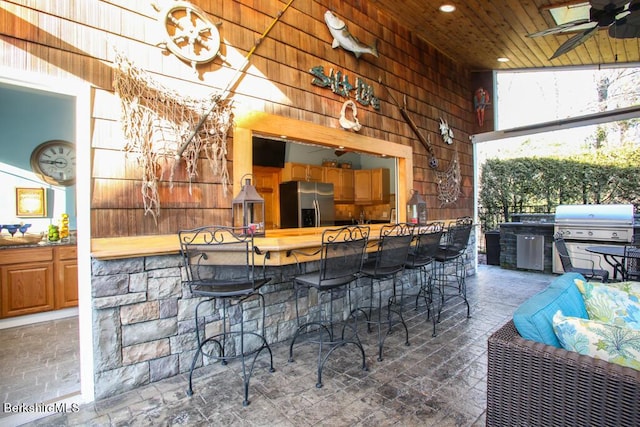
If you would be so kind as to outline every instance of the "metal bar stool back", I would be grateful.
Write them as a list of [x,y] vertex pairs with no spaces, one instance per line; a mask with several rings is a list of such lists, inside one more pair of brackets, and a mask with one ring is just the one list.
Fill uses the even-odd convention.
[[[339,228],[327,229],[322,233],[321,249],[311,254],[300,251],[290,252],[294,256],[303,255],[307,256],[320,255],[319,270],[299,274],[293,278],[296,294],[296,313],[298,326],[289,348],[289,362],[293,362],[293,348],[299,337],[306,332],[312,331],[306,342],[319,345],[317,367],[317,388],[322,387],[322,374],[324,365],[333,351],[347,343],[353,344],[359,349],[362,360],[362,369],[367,370],[364,350],[357,335],[357,325],[351,325],[353,336],[345,337],[345,330],[347,324],[344,320],[349,314],[350,302],[344,302],[344,296],[349,297],[348,286],[359,278],[370,231],[369,226],[347,226]],[[315,313],[308,313],[309,307],[305,307],[302,314],[300,306],[300,294],[305,292],[308,298],[310,288],[315,288],[318,294],[319,311]],[[334,314],[334,305],[342,298],[344,309],[339,313]],[[335,335],[334,328],[337,324],[342,324],[342,333],[340,339]]]
[[640,244],[636,243],[633,244],[625,245],[624,254],[624,276],[623,280],[628,281],[640,281]]
[[[224,364],[233,359],[241,359],[244,390],[243,406],[249,405],[248,395],[249,383],[258,355],[265,349],[269,354],[269,371],[274,372],[272,352],[265,338],[265,310],[264,299],[258,290],[270,280],[257,273],[254,263],[254,251],[253,236],[247,228],[238,228],[219,226],[206,226],[189,230],[183,230],[178,232],[185,273],[183,283],[189,287],[192,297],[200,299],[195,308],[195,333],[197,341],[197,348],[192,361],[189,376],[188,396],[193,394],[192,376],[200,355],[212,360],[219,361]],[[244,303],[258,298],[262,309],[261,330],[245,330],[245,316]],[[215,327],[207,327],[207,321],[216,321]],[[218,331],[209,334],[211,330]]]
[[[370,305],[366,307],[358,307],[353,314],[360,312],[365,314],[368,331],[372,324],[376,324],[378,336],[378,361],[383,361],[383,348],[386,338],[392,331],[394,314],[398,316],[399,322],[405,329],[405,345],[409,345],[408,329],[400,310],[392,307],[398,304],[396,289],[396,283],[397,277],[403,274],[407,260],[410,246],[413,240],[414,226],[406,223],[384,225],[380,230],[380,237],[377,243],[377,251],[365,261],[362,270],[363,277],[370,278]],[[386,320],[383,319],[383,290],[382,281],[393,280],[392,289],[392,294],[388,299],[386,306]],[[377,308],[374,304],[374,291],[375,283],[378,283]],[[389,324],[387,332],[382,334],[382,322]],[[402,294],[399,299],[401,304]]]
[[427,316],[432,318],[433,328],[433,337],[436,333],[436,320],[435,311],[433,305],[433,280],[435,263],[434,261],[439,249],[444,228],[444,222],[432,222],[423,226],[419,226],[415,228],[413,242],[409,249],[407,260],[405,268],[410,270],[414,270],[418,272],[419,280],[419,290],[416,296],[415,308],[417,311],[419,300],[422,297],[427,307]]
[[[450,224],[443,238],[445,243],[439,246],[435,259],[438,263],[438,267],[437,278],[438,284],[437,288],[440,294],[440,305],[438,309],[438,313],[437,322],[439,322],[441,313],[444,306],[445,302],[454,297],[461,297],[466,305],[467,317],[470,317],[470,307],[466,293],[466,276],[465,255],[473,224],[472,218],[468,217],[462,217],[457,219],[455,223]],[[453,273],[448,273],[447,266],[453,264]],[[454,279],[454,284],[450,284],[448,279],[451,275]],[[447,294],[447,289],[451,289],[454,291]]]

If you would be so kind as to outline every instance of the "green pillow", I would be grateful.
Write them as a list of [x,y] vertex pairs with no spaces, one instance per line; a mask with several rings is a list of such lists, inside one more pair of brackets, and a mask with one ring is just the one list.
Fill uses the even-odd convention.
[[584,294],[584,289],[596,287],[601,286],[606,286],[620,290],[626,292],[629,296],[629,298],[636,302],[640,302],[640,282],[631,281],[619,282],[608,283],[594,282],[589,282],[582,280],[578,279],[574,279],[574,282],[581,292]]
[[640,304],[636,295],[627,291],[629,288],[628,284],[621,283],[617,284],[593,283],[575,279],[574,282],[583,297],[588,315],[590,320],[596,320],[602,322],[635,329],[640,330]]
[[553,327],[560,343],[564,349],[620,365],[640,370],[640,331],[592,320],[564,316],[560,310],[553,316]]

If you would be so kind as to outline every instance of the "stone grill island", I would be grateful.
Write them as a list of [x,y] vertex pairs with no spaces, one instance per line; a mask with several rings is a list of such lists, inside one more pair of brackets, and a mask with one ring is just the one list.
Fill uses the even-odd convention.
[[[500,223],[500,264],[501,268],[531,270],[537,270],[551,273],[553,268],[553,252],[554,214],[513,214],[510,222]],[[520,266],[518,262],[518,236],[524,236],[527,238],[542,239],[543,257],[543,262],[528,263],[521,260]],[[520,237],[522,245],[523,237]]]

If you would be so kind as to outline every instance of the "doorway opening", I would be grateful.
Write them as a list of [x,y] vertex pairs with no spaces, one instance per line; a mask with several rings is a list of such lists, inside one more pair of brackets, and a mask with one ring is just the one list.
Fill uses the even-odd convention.
[[[0,208],[2,220],[26,222],[31,223],[30,234],[43,232],[46,240],[48,226],[59,222],[62,213],[68,214],[71,239],[63,244],[40,244],[29,247],[46,253],[50,249],[52,259],[39,260],[28,267],[24,278],[32,277],[30,268],[42,269],[44,277],[51,281],[50,289],[59,282],[66,297],[78,301],[56,300],[55,293],[51,293],[52,305],[43,304],[42,310],[25,310],[25,314],[14,312],[0,318],[0,336],[3,341],[14,343],[0,353],[0,363],[3,367],[2,387],[6,387],[5,402],[17,405],[60,403],[79,403],[93,400],[93,371],[90,299],[90,233],[82,232],[76,237],[77,230],[89,230],[90,149],[89,124],[91,88],[88,84],[8,69],[0,69],[0,92],[4,101],[10,94],[13,100],[4,104],[12,114],[3,114],[5,131],[0,143],[4,153],[0,157],[0,172],[8,191],[13,192],[15,187],[44,188],[47,195],[47,214],[37,218],[19,218],[11,202]],[[54,139],[66,140],[75,144],[78,161],[76,170],[77,184],[70,186],[52,185],[39,180],[30,167],[30,154],[41,142]],[[51,414],[35,411],[30,413],[13,414],[9,412],[0,414],[0,423],[18,424]],[[16,272],[13,279],[9,277],[9,268],[3,267],[2,285],[11,280],[14,292],[20,290],[20,272]],[[11,246],[0,250],[29,249]],[[57,258],[59,250],[65,253],[64,259]],[[33,261],[25,254],[25,262]],[[86,256],[77,257],[75,251]]]

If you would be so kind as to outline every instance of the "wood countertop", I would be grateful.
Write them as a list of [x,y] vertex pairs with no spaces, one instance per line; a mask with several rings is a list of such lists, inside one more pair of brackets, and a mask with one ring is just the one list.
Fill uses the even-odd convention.
[[[91,257],[100,260],[110,260],[151,256],[171,255],[180,253],[180,247],[177,234],[162,235],[104,238],[96,238],[91,240]],[[322,232],[326,229],[335,227],[311,228],[268,230],[265,237],[256,237],[253,242],[262,254],[269,253],[267,265],[285,265],[295,263],[295,258],[285,254],[291,250],[311,250],[321,245]],[[370,239],[376,239],[383,224],[370,224]]]
[[[305,228],[268,230],[265,237],[258,237],[254,238],[254,244],[258,249],[260,254],[256,258],[256,263],[274,266],[290,265],[296,263],[296,258],[288,253],[293,250],[311,252],[321,246],[322,233],[325,229],[334,227],[319,227],[315,228]],[[162,235],[106,238],[96,238],[91,240],[91,257],[100,260],[110,260],[151,256],[174,255],[181,251],[177,234]],[[378,239],[380,229],[385,224],[367,224],[370,228],[370,242]],[[318,256],[302,256],[297,257],[298,262],[316,260]],[[235,263],[230,258],[230,264]],[[238,263],[241,261],[239,256]]]

